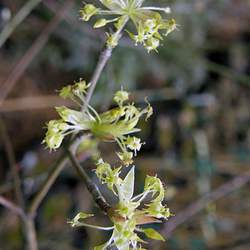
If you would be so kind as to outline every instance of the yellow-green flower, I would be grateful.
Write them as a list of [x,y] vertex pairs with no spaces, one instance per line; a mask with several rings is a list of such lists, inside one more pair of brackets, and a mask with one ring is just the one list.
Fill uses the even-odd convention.
[[145,190],[140,194],[133,197],[134,193],[135,174],[134,167],[132,167],[123,180],[120,176],[120,169],[114,174],[116,181],[111,177],[113,171],[110,165],[100,160],[98,163],[96,172],[101,181],[104,181],[119,199],[118,204],[108,212],[108,213],[113,224],[111,227],[103,227],[91,225],[79,221],[80,219],[87,218],[92,215],[83,213],[79,213],[73,220],[69,222],[73,226],[87,226],[102,230],[112,230],[113,232],[109,240],[105,243],[94,248],[94,250],[106,250],[110,245],[114,246],[119,250],[142,249],[142,243],[147,243],[138,237],[138,233],[144,233],[148,238],[165,241],[164,239],[158,232],[151,228],[142,229],[141,225],[157,222],[161,222],[156,218],[167,219],[170,215],[169,209],[163,206],[161,201],[158,199],[153,199],[149,205],[146,205],[145,209],[139,211],[138,207],[143,205],[142,202],[147,196],[151,197],[154,196],[155,192],[162,192],[162,182],[156,177],[151,178],[148,176],[145,182]]
[[[100,28],[110,23],[114,23],[115,30],[123,29],[129,19],[134,25],[134,31],[127,31],[131,39],[135,41],[135,44],[142,44],[147,50],[149,52],[158,48],[162,39],[163,41],[163,36],[166,36],[176,29],[177,26],[175,20],[172,18],[166,19],[162,17],[161,13],[165,14],[169,14],[171,11],[169,7],[162,8],[158,7],[150,6],[146,7],[142,6],[145,1],[143,0],[99,0],[102,5],[101,9],[97,7],[92,4],[86,4],[80,12],[81,18],[82,20],[87,21],[93,16],[103,16],[94,23],[94,28]],[[108,35],[107,43],[109,47],[115,47],[118,43],[119,37],[116,32]]]
[[140,118],[144,115],[148,118],[152,113],[152,109],[149,103],[146,108],[142,109],[138,108],[132,103],[125,103],[128,101],[129,93],[123,90],[117,91],[114,96],[114,100],[118,106],[100,114],[86,102],[86,95],[89,85],[84,80],[80,79],[81,80],[73,85],[71,85],[64,87],[59,91],[59,95],[63,98],[67,98],[70,99],[80,106],[81,111],[76,110],[63,106],[55,108],[61,119],[51,121],[48,123],[46,136],[43,142],[51,149],[55,149],[59,148],[65,136],[73,133],[75,134],[81,131],[85,131],[89,133],[99,140],[112,142],[113,141],[117,142],[121,150],[118,154],[118,156],[125,165],[130,165],[133,161],[133,154],[129,150],[134,151],[135,156],[140,149],[142,144],[139,138],[130,136],[130,134],[140,131],[136,126]]

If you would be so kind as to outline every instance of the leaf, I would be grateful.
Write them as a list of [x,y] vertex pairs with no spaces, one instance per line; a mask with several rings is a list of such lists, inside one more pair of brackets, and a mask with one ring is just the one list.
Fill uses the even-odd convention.
[[101,245],[97,246],[94,247],[94,250],[105,250],[107,246],[107,242]]
[[155,230],[151,228],[146,228],[148,229],[143,229],[143,233],[149,238],[157,240],[165,241],[165,240],[162,235]]
[[133,166],[123,181],[123,183],[121,189],[123,195],[125,199],[126,200],[130,200],[132,198],[134,191],[134,166]]

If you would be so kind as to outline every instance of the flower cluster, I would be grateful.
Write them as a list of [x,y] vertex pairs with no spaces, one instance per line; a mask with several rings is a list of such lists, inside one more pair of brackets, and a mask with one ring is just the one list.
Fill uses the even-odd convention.
[[142,109],[138,108],[132,103],[127,103],[129,97],[129,93],[123,90],[117,91],[114,96],[113,100],[117,103],[118,106],[100,114],[92,107],[86,103],[86,92],[89,85],[83,80],[81,80],[73,85],[66,86],[59,91],[59,95],[63,98],[68,98],[80,105],[81,111],[74,110],[64,106],[57,107],[56,110],[60,117],[60,119],[50,121],[47,125],[47,132],[43,142],[46,143],[49,149],[55,149],[59,148],[65,136],[73,133],[77,133],[81,131],[87,131],[97,139],[104,141],[115,141],[119,146],[121,151],[116,154],[125,165],[130,165],[133,161],[133,156],[140,150],[142,143],[140,139],[130,134],[140,131],[136,126],[140,118],[145,115],[147,119],[152,115],[152,108],[149,103],[148,103],[146,108]]
[[[165,240],[158,232],[151,228],[143,228],[142,226],[149,223],[162,222],[157,219],[166,219],[171,215],[168,208],[162,204],[165,192],[162,184],[159,178],[150,176],[147,176],[145,182],[144,191],[140,194],[133,197],[134,191],[135,176],[134,175],[134,168],[133,166],[123,180],[120,176],[120,168],[115,168],[113,171],[110,165],[102,160],[100,160],[97,165],[96,173],[102,183],[106,183],[108,187],[118,197],[119,201],[117,205],[108,212],[109,216],[113,224],[111,227],[102,227],[90,225],[82,222],[82,220],[93,215],[83,214],[85,213],[80,213],[70,222],[72,226],[88,226],[103,230],[112,230],[113,232],[111,238],[104,244],[93,248],[96,250],[104,250],[111,246],[116,246],[118,250],[131,249],[143,249],[140,243],[146,243],[138,235],[138,233],[144,233],[147,237],[158,240]],[[142,201],[151,196],[151,201],[143,205]]]
[[[116,32],[112,34],[108,34],[108,38],[107,43],[109,47],[114,47],[117,45],[119,38],[119,31],[121,31],[130,19],[134,25],[136,31],[127,31],[131,39],[135,41],[135,44],[142,44],[147,50],[149,52],[158,48],[162,39],[163,41],[163,36],[166,36],[176,29],[177,26],[175,20],[171,18],[169,19],[164,19],[160,13],[168,14],[171,12],[169,7],[164,8],[154,7],[142,7],[144,0],[100,0],[101,4],[103,5],[104,9],[96,7],[92,4],[87,4],[81,9],[80,13],[82,21],[88,21],[93,16],[99,15],[103,16],[94,23],[94,28],[99,28],[104,26],[110,23],[114,23],[114,25]],[[105,18],[106,15],[110,18]]]

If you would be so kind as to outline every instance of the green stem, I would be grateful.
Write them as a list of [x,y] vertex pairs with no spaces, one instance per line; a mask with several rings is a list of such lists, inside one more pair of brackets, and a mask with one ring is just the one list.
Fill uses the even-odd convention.
[[109,231],[114,229],[114,226],[110,227],[103,227],[89,224],[80,222],[79,224],[78,222],[78,226],[83,226],[95,229]]

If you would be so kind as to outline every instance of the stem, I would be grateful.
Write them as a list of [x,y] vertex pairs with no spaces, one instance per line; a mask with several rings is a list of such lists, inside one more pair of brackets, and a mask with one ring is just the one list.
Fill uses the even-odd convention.
[[24,213],[23,209],[13,203],[5,198],[1,196],[0,197],[0,204],[4,207],[8,209],[12,212],[18,215],[22,218],[26,218],[25,214]]
[[24,73],[31,62],[35,57],[41,50],[47,42],[49,38],[53,31],[54,31],[61,21],[66,12],[69,10],[72,5],[72,0],[67,0],[64,5],[60,8],[55,16],[45,28],[29,49],[27,51],[24,55],[18,62],[13,69],[5,81],[1,84],[0,91],[0,105],[1,107],[2,103],[8,95],[20,78]]
[[[86,102],[88,105],[92,96],[98,81],[103,70],[106,65],[112,54],[113,48],[111,47],[106,47],[103,52],[101,52],[98,63],[92,77],[90,81],[91,84],[88,92],[86,98]],[[121,33],[128,20],[129,19],[126,19],[121,27],[116,31],[114,35],[118,37],[122,36],[121,35]],[[83,110],[86,108],[84,105]]]
[[[87,104],[89,103],[94,91],[101,74],[104,68],[112,54],[112,48],[105,48],[103,52],[101,52],[97,66],[92,77],[90,81],[91,84],[88,92],[86,98],[86,102]],[[84,110],[86,105],[85,104],[83,108]]]
[[109,231],[114,229],[114,226],[110,227],[103,227],[89,224],[85,223],[81,223],[83,222],[79,223],[78,222],[78,226],[82,226],[91,228],[100,230]]
[[0,118],[0,128],[2,135],[3,141],[5,148],[11,171],[14,182],[14,187],[17,203],[23,210],[24,206],[24,201],[22,192],[21,187],[21,181],[17,168],[15,156],[11,141],[11,140],[7,131],[6,127],[2,118]]
[[99,207],[105,212],[106,212],[111,208],[101,193],[98,187],[92,180],[81,166],[70,149],[67,149],[66,151],[71,162],[76,171],[79,176],[83,181],[86,185],[88,190],[91,194],[94,200]]
[[6,41],[14,31],[17,27],[30,13],[42,0],[30,0],[24,5],[14,17],[4,28],[0,35],[0,49]]
[[35,220],[31,217],[27,217],[24,221],[23,223],[24,223],[26,235],[26,249],[29,250],[38,250],[38,248],[36,232],[34,221]]
[[67,162],[67,156],[63,155],[58,159],[58,161],[57,162],[50,172],[48,177],[45,182],[41,188],[41,189],[36,195],[32,201],[28,211],[29,211],[29,215],[30,214],[34,217],[39,206],[53,184],[58,176],[65,166]]

